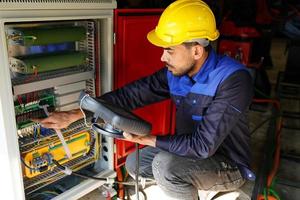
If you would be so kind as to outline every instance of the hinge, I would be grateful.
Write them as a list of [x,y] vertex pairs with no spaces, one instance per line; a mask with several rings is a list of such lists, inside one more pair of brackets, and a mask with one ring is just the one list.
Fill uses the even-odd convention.
[[115,46],[116,42],[116,33],[113,33],[113,43]]

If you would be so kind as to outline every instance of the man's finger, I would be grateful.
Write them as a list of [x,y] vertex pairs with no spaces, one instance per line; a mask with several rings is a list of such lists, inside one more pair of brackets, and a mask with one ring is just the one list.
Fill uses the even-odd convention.
[[41,119],[38,121],[43,124],[50,123],[55,124],[59,122],[58,119],[52,118],[54,117],[49,117]]
[[60,129],[60,127],[57,127],[59,126],[55,123],[46,123],[48,122],[44,123],[43,122],[39,124],[41,125],[41,126],[45,128],[54,129]]
[[123,132],[123,136],[127,139],[129,140],[133,139],[133,138],[132,134],[125,132]]

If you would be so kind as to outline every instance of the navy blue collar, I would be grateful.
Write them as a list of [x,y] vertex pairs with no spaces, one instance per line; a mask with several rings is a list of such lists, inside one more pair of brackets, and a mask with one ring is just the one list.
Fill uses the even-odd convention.
[[204,83],[207,79],[210,72],[214,70],[217,62],[217,56],[216,52],[212,49],[211,49],[208,56],[206,60],[203,64],[200,69],[192,78],[195,82],[202,83]]

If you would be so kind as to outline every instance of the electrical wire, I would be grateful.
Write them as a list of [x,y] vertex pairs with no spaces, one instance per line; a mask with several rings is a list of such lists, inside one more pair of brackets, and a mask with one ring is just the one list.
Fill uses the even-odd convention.
[[87,118],[85,113],[82,108],[82,103],[85,98],[90,96],[89,94],[85,94],[81,99],[80,101],[79,108],[83,116],[83,118],[85,126],[93,130],[94,130],[93,127],[95,125],[101,127],[106,123],[97,123],[96,120],[97,120],[96,118],[94,123],[93,119],[91,124],[88,124],[87,122]]
[[[135,186],[135,182],[131,182],[134,184],[131,185],[127,184],[123,184],[125,187],[124,188],[127,199],[125,200],[131,200],[130,193],[131,195],[130,191],[130,187],[128,186]],[[144,188],[139,188],[139,192],[141,192],[144,197],[144,198],[142,199],[147,200],[147,195],[143,189]],[[156,181],[154,180],[150,181],[150,183],[153,183],[151,184],[149,184],[149,182],[146,184],[147,186],[150,185],[149,186],[153,184],[153,185],[156,185]],[[128,172],[127,175],[124,180],[125,183],[131,183],[127,181],[129,176],[128,177]]]
[[[62,165],[57,161],[53,159],[52,162],[61,170],[66,174],[69,175],[73,174],[74,175],[83,178],[87,179],[91,179],[103,181],[107,181],[109,179],[107,178],[97,177],[84,174],[77,172],[75,172],[66,167]],[[131,186],[135,186],[136,184],[136,182],[125,182],[119,181],[115,181],[112,183],[127,185]],[[147,185],[154,184],[155,184],[155,181],[150,181],[146,182]]]
[[21,159],[20,159],[23,165],[27,168],[31,170],[37,170],[37,168],[33,168],[26,164],[25,160],[21,157]]
[[107,179],[108,178],[93,177],[95,176],[86,175],[76,172],[73,171],[66,167],[62,165],[57,161],[53,159],[52,162],[61,170],[66,174],[69,175],[73,174],[73,175],[83,178],[85,178],[97,180],[106,181]]
[[[254,99],[254,102],[259,103],[269,103],[280,113],[279,116],[275,116],[271,118],[279,118],[276,125],[275,140],[275,145],[274,156],[273,165],[267,177],[267,184],[263,191],[263,194],[261,194],[257,196],[257,200],[280,200],[279,196],[273,188],[274,180],[275,180],[275,176],[277,172],[279,167],[280,157],[280,140],[282,125],[283,125],[282,118],[280,102],[278,100],[272,99]],[[263,126],[261,124],[262,124],[271,119],[267,119],[262,123],[257,127]],[[258,129],[254,129],[255,132]]]
[[86,114],[85,113],[82,108],[82,104],[84,99],[87,97],[89,97],[89,94],[85,94],[81,99],[80,101],[79,108],[82,113],[85,125],[90,128],[92,127],[92,125],[88,125],[87,120]]

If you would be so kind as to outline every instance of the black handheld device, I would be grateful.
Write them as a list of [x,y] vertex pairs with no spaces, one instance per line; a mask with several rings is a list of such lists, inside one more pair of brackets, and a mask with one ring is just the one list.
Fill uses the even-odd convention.
[[[133,134],[142,136],[150,134],[152,128],[151,124],[142,119],[133,113],[125,109],[101,99],[97,99],[92,97],[85,92],[81,92],[79,99],[79,102],[82,109],[87,110],[94,113],[92,120],[92,129],[97,132],[104,135],[116,138],[123,138],[123,131]],[[99,118],[105,122],[101,124],[96,123]]]

